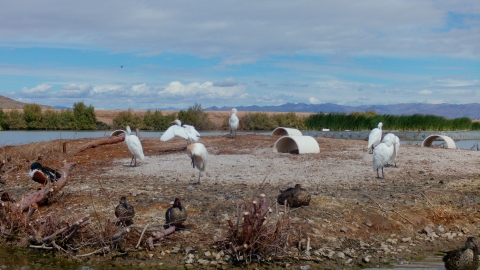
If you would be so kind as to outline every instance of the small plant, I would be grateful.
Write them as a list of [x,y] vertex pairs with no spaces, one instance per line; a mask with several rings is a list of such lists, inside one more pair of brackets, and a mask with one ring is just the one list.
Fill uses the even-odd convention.
[[273,257],[281,255],[285,252],[285,247],[287,246],[288,236],[291,229],[290,222],[286,217],[286,213],[279,215],[276,220],[271,218],[272,210],[267,205],[265,195],[261,194],[258,201],[254,200],[250,202],[245,200],[242,204],[237,205],[237,221],[228,220],[229,227],[226,238],[221,245],[224,250],[229,250],[234,258],[237,262],[251,262],[252,259],[259,260],[269,260]]

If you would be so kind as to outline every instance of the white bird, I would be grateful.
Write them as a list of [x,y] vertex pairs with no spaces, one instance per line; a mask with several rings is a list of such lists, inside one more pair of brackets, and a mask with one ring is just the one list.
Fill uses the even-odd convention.
[[382,137],[382,126],[383,126],[382,122],[379,122],[378,127],[371,130],[369,136],[367,149],[369,149],[369,153],[372,153],[372,152],[370,152],[370,148],[373,152],[373,150],[381,141]]
[[373,150],[373,171],[377,171],[377,178],[380,178],[379,174],[378,170],[381,168],[382,172],[382,176],[381,178],[384,178],[384,174],[383,169],[386,164],[387,164],[391,157],[394,152],[394,148],[393,143],[389,140],[385,141],[387,142],[383,142],[377,145]]
[[115,136],[117,136],[122,133],[125,133],[125,141],[129,150],[132,154],[133,156],[131,161],[130,166],[132,166],[132,162],[135,161],[134,166],[135,168],[136,166],[136,159],[144,160],[145,156],[144,157],[143,149],[141,143],[139,139],[136,135],[131,134],[131,131],[130,126],[126,126],[126,131],[122,130],[115,130],[115,131],[111,133],[110,137]]
[[394,167],[398,167],[396,165],[396,159],[399,153],[400,145],[400,141],[398,137],[392,133],[388,133],[387,136],[386,134],[382,140],[382,142],[391,141],[394,147],[394,152],[390,158],[388,162],[394,164]]
[[181,125],[181,121],[177,119],[177,120],[173,121],[174,125],[170,126],[163,134],[160,139],[162,141],[167,141],[175,137],[179,137],[183,138],[187,140],[187,144],[189,144],[193,142],[197,142],[199,139],[200,135],[196,129],[193,126],[189,125]]
[[207,161],[208,153],[205,147],[202,143],[194,143],[187,146],[187,154],[191,159],[191,163],[193,167],[199,169],[199,173],[198,184],[200,184],[200,180],[201,172],[205,171]]
[[233,135],[233,132],[235,135],[235,139],[236,137],[236,130],[238,129],[239,123],[239,119],[236,114],[238,109],[234,108],[230,111],[232,111],[231,118],[230,116],[229,121],[230,131],[231,129],[230,137],[234,136]]

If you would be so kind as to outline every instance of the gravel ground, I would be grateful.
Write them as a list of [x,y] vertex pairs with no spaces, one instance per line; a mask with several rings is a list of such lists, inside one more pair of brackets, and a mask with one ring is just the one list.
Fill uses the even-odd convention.
[[[291,245],[283,259],[275,261],[281,267],[306,265],[331,269],[363,267],[420,259],[425,255],[462,246],[467,234],[478,236],[480,200],[480,152],[459,149],[427,148],[403,144],[397,162],[398,168],[390,167],[385,169],[385,179],[376,179],[372,167],[372,155],[367,153],[366,141],[316,138],[321,150],[319,154],[296,155],[273,153],[272,148],[277,138],[269,136],[247,135],[233,139],[223,136],[201,137],[209,152],[207,168],[201,179],[201,185],[195,185],[199,171],[191,167],[190,160],[183,149],[185,140],[175,139],[163,143],[156,138],[144,138],[142,142],[147,158],[136,167],[129,167],[130,154],[124,143],[100,146],[76,154],[73,150],[93,141],[84,139],[67,141],[73,154],[61,154],[59,141],[50,142],[50,147],[55,155],[33,152],[34,144],[5,149],[6,153],[21,152],[31,160],[40,154],[44,163],[59,168],[63,159],[78,164],[72,173],[70,182],[59,199],[52,204],[41,208],[42,215],[59,214],[67,219],[88,214],[99,219],[114,219],[113,210],[120,196],[125,196],[136,208],[135,226],[143,227],[147,224],[163,224],[165,211],[176,196],[181,198],[190,213],[185,229],[161,240],[154,251],[139,250],[131,252],[122,259],[111,259],[114,265],[169,266],[203,267],[210,266],[224,268],[233,267],[228,250],[219,250],[214,241],[226,237],[228,230],[227,219],[236,220],[236,202],[253,199],[261,193],[265,193],[276,217],[283,207],[275,207],[275,199],[281,190],[299,183],[313,194],[310,206],[291,210],[289,217],[292,228]],[[24,166],[16,173],[8,173],[3,188],[18,198],[24,193],[34,191],[38,185],[27,178],[28,166]],[[306,239],[310,239],[311,250],[305,250]],[[132,242],[136,243],[139,234],[132,234]]]

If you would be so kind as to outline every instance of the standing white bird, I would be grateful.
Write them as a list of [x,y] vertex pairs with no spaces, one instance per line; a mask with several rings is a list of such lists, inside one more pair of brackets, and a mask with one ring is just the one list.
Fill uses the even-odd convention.
[[399,153],[400,145],[400,141],[398,137],[392,133],[388,133],[387,136],[386,134],[382,140],[382,142],[390,141],[393,145],[394,147],[394,151],[388,162],[394,164],[394,167],[397,167],[396,163],[396,159]]
[[187,141],[187,145],[193,142],[197,142],[199,139],[200,135],[196,129],[193,126],[189,125],[181,125],[181,121],[177,119],[177,120],[173,121],[174,125],[170,126],[163,134],[160,139],[162,141],[167,141],[175,137],[179,137],[183,138]]
[[238,109],[234,108],[230,111],[232,111],[231,118],[230,116],[229,121],[230,131],[231,129],[230,137],[234,136],[233,135],[233,132],[235,135],[235,139],[236,137],[236,130],[238,129],[239,123],[239,119],[236,114]]
[[372,153],[374,148],[381,142],[382,136],[382,126],[383,126],[382,122],[379,122],[378,127],[371,130],[370,134],[369,132],[368,144],[367,148],[369,151],[369,153]]
[[187,146],[187,154],[191,159],[191,163],[194,169],[195,167],[200,170],[199,171],[198,184],[200,184],[200,180],[201,172],[205,171],[207,161],[208,153],[205,147],[202,143],[194,143]]
[[136,135],[131,134],[131,131],[130,126],[126,126],[126,131],[122,130],[115,130],[115,131],[111,133],[110,137],[119,135],[121,133],[125,133],[125,141],[130,152],[131,152],[133,156],[130,165],[131,167],[134,160],[134,167],[136,167],[136,159],[144,160],[145,156],[144,157],[143,149],[141,143],[139,139]]
[[[373,149],[373,171],[377,171],[377,178],[384,178],[384,173],[383,169],[386,164],[387,164],[391,157],[394,152],[394,148],[393,143],[389,140],[385,141],[387,142],[383,142],[377,145],[378,146]],[[379,177],[379,173],[378,171],[381,167],[382,173],[382,177]]]

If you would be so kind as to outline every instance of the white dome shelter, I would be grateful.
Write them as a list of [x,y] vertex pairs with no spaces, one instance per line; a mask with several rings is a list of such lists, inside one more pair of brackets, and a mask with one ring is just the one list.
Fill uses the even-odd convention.
[[422,147],[431,147],[432,143],[438,138],[440,138],[444,140],[446,142],[447,148],[452,149],[456,149],[456,145],[454,141],[449,137],[444,135],[430,135],[424,141],[423,140]]
[[274,136],[302,136],[302,134],[298,129],[282,127],[278,127],[274,129],[271,135]]
[[320,151],[320,147],[317,141],[313,137],[309,136],[283,136],[277,140],[273,148],[273,153],[285,153],[298,154],[319,153]]

